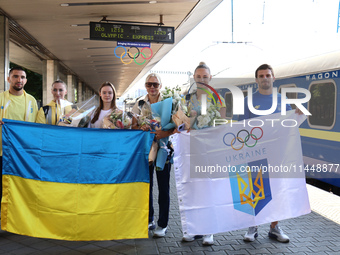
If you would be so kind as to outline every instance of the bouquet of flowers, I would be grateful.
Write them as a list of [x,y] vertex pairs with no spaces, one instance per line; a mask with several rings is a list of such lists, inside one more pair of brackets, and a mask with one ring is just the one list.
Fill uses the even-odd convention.
[[92,113],[96,108],[98,104],[98,101],[96,95],[95,95],[86,101],[78,104],[74,104],[73,109],[67,113],[61,116],[59,120],[57,125],[61,126],[78,127],[87,127],[88,124],[90,120],[90,117]]
[[139,103],[139,107],[141,111],[141,115],[137,117],[139,127],[140,126],[147,125],[151,127],[151,129],[156,130],[160,130],[161,128],[161,119],[159,115],[152,112],[151,106],[143,101],[145,100],[140,100]]
[[[153,113],[150,105],[145,102],[144,100],[140,100],[138,103],[139,110],[140,108],[141,115],[137,116],[138,125],[141,126],[145,125],[149,126],[152,130],[160,130],[161,128],[161,119],[159,115]],[[151,147],[148,158],[150,166],[156,159],[157,155],[159,146],[157,141],[155,140],[154,140]]]
[[[172,121],[171,114],[172,116],[173,106],[173,101],[172,97],[168,98],[167,98],[160,102],[152,104],[151,106],[152,114],[155,116],[160,116],[160,126],[159,128],[163,130],[169,130],[175,127],[175,125]],[[170,149],[168,147],[169,137],[167,137],[157,140],[158,146],[159,148],[157,153],[156,164],[156,170],[160,171],[164,169],[164,166],[170,153]]]
[[201,129],[213,126],[214,124],[214,120],[218,119],[222,119],[219,110],[220,107],[208,101],[207,106],[207,113],[204,115],[199,115],[197,118],[196,129]]
[[186,130],[184,129],[189,129],[195,123],[197,112],[193,110],[192,111],[192,106],[191,104],[187,105],[185,99],[180,96],[181,87],[177,86],[171,89],[167,87],[165,87],[165,91],[162,91],[162,93],[163,99],[172,98],[172,122],[175,124],[179,131]]
[[179,131],[187,130],[193,126],[196,120],[197,115],[196,111],[192,109],[192,105],[190,102],[187,106],[185,101],[182,97],[181,99],[177,104],[177,106],[175,112],[172,116],[172,119]]
[[178,104],[182,99],[180,95],[181,88],[177,85],[177,86],[173,88],[165,87],[165,90],[163,91],[161,91],[163,99],[164,100],[170,98],[172,98],[172,113],[174,113]]
[[117,108],[105,117],[104,116],[102,127],[108,129],[129,129],[131,128],[133,115],[131,112],[124,112],[124,111]]

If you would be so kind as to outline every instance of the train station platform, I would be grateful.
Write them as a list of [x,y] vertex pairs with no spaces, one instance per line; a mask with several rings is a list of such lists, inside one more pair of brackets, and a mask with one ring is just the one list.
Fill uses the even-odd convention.
[[[253,243],[243,242],[243,236],[246,229],[214,235],[215,244],[211,246],[202,246],[202,240],[199,239],[189,243],[185,243],[181,242],[182,236],[181,225],[173,170],[172,172],[171,183],[171,208],[168,232],[165,238],[153,238],[150,232],[149,239],[120,240],[116,241],[100,241],[80,242],[35,238],[13,234],[0,230],[0,254],[11,254],[19,255],[30,254],[34,255],[39,254],[63,254],[74,255],[91,254],[95,255],[108,254],[123,254],[130,255],[134,254],[138,255],[145,254],[175,254],[179,255],[190,254],[204,255],[249,254],[340,254],[340,197],[312,186],[308,185],[308,190],[312,211],[310,214],[296,218],[287,220],[280,222],[280,226],[290,238],[290,243],[280,243],[274,240],[268,238],[269,223],[259,227],[259,236]],[[155,182],[155,201],[157,201],[157,185]],[[158,206],[155,206],[155,215],[157,220],[158,210]]]

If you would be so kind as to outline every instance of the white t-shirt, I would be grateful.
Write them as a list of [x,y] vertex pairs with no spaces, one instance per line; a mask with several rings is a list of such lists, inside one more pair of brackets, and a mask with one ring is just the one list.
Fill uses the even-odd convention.
[[[92,125],[91,121],[88,126],[90,128],[102,128],[102,126],[103,118],[107,115],[113,110],[111,109],[107,110],[101,110],[97,121],[94,123]],[[94,112],[91,116],[91,120],[92,120],[94,116]]]

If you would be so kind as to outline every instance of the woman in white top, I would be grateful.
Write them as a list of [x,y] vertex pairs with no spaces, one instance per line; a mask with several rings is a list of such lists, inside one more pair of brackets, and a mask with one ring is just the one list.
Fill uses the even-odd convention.
[[104,82],[99,89],[100,103],[99,107],[98,107],[92,115],[91,120],[88,127],[91,128],[102,128],[103,118],[116,109],[116,92],[113,84],[109,82]]

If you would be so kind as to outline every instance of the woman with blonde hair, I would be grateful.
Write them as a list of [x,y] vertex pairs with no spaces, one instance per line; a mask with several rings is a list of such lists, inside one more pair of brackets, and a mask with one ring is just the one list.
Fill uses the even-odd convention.
[[205,62],[200,62],[198,66],[196,68],[193,75],[197,88],[196,92],[191,94],[188,94],[187,97],[194,106],[195,109],[199,108],[199,112],[201,111],[200,110],[202,95],[207,95],[207,101],[212,103],[216,101],[217,106],[219,107],[219,111],[222,118],[226,117],[226,107],[224,98],[220,95],[218,95],[219,97],[218,99],[216,94],[215,96],[217,100],[213,98],[211,89],[213,89],[209,84],[212,79],[212,77],[210,69],[206,64]]
[[41,107],[37,115],[36,120],[37,123],[55,125],[57,125],[59,120],[60,120],[60,117],[72,111],[72,109],[76,109],[76,106],[74,105],[70,102],[64,99],[67,93],[67,85],[61,80],[55,80],[52,85],[51,92],[53,96],[53,100],[45,106]]
[[[153,179],[155,166],[153,162],[149,165],[150,182],[149,203],[149,230],[155,229],[153,235],[155,237],[163,237],[166,235],[169,217],[170,197],[170,176],[171,164],[168,160],[162,170],[157,170],[156,173],[157,180],[159,193],[158,199],[159,209],[159,216],[157,229],[154,220],[153,195]],[[145,104],[151,105],[151,104],[159,102],[162,100],[162,96],[160,92],[162,85],[160,77],[156,73],[152,73],[147,76],[145,83],[145,87],[148,93],[147,95],[139,99],[133,107],[132,112],[138,115],[143,115],[142,106]],[[166,131],[160,130],[155,131],[155,139],[158,140],[169,136],[173,134],[174,128]],[[145,131],[151,131],[150,126],[146,125],[138,126],[137,123],[133,123],[133,129],[141,129]]]
[[[210,87],[209,82],[211,81],[212,77],[210,69],[204,62],[200,62],[196,68],[194,74],[194,78],[197,88],[196,92],[191,94],[187,94],[186,98],[188,99],[193,106],[193,108],[200,116],[201,110],[201,100],[203,94],[207,95],[207,101],[211,102],[216,101],[217,106],[219,107],[219,111],[221,115],[221,117],[225,117],[226,109],[225,103],[223,97],[219,95],[221,101],[213,99],[211,92],[212,87]],[[182,240],[185,242],[189,242],[193,241],[198,238],[203,238],[202,245],[213,245],[214,241],[213,240],[213,234],[192,236],[190,235],[184,234]]]

